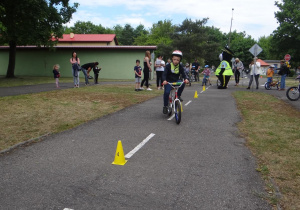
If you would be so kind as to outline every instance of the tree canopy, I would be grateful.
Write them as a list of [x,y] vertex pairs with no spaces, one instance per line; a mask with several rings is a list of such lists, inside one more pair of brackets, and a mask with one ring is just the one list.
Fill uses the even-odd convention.
[[79,4],[76,3],[72,6],[69,5],[69,0],[13,0],[0,0],[0,21],[1,25],[0,30],[0,43],[4,44],[8,43],[10,47],[9,54],[9,62],[6,77],[14,77],[16,46],[19,45],[35,45],[39,46],[46,45],[50,46],[54,44],[50,39],[51,37],[61,37],[63,33],[63,24],[68,23]]
[[279,58],[283,59],[285,54],[290,54],[292,57],[292,61],[296,62],[299,66],[300,62],[300,7],[299,0],[284,0],[280,2],[276,1],[275,4],[279,9],[279,11],[275,13],[275,17],[277,18],[279,25],[277,29],[273,33],[273,37],[272,44],[274,52]]

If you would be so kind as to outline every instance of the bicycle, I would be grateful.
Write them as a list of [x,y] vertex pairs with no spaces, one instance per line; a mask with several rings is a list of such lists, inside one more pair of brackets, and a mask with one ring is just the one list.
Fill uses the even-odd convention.
[[289,88],[288,89],[286,93],[287,98],[292,101],[297,101],[300,97],[300,76],[299,76],[295,79],[298,80],[299,80],[299,84],[298,87],[294,86]]
[[281,81],[280,83],[279,78],[278,76],[277,79],[278,80],[272,81],[269,85],[267,81],[265,84],[266,85],[264,85],[266,90],[270,90],[272,87],[276,87],[278,90],[280,86]]
[[168,81],[168,84],[170,84],[172,88],[171,92],[170,93],[168,107],[168,116],[171,116],[173,110],[175,115],[175,120],[178,125],[181,121],[181,114],[182,106],[181,102],[178,97],[178,88],[179,88],[185,83],[183,82],[179,82],[169,83]]

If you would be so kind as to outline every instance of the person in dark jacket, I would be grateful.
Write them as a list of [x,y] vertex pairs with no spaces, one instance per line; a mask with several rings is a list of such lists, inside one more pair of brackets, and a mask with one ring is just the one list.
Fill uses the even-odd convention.
[[[94,66],[96,67],[93,68],[94,76],[94,84],[99,84],[98,81],[99,71],[100,73],[101,68],[98,67],[98,64]],[[98,63],[97,61],[96,63]]]
[[96,65],[97,66],[99,64],[98,62],[94,62],[92,63],[87,63],[81,66],[81,69],[85,76],[85,85],[88,85],[89,84],[87,72],[90,71],[92,70],[90,69],[94,69]]
[[59,88],[59,80],[60,74],[59,70],[60,66],[57,64],[56,63],[53,67],[53,72],[56,83],[56,87]]
[[[170,83],[175,82],[182,82],[179,80],[180,74],[184,80],[185,83],[189,83],[188,82],[183,66],[179,63],[182,59],[182,52],[178,50],[175,50],[172,54],[172,62],[169,64],[167,64],[163,73],[162,77],[164,88],[164,102],[163,113],[166,114],[168,113],[168,105],[169,95],[171,91],[172,87],[168,82]],[[182,100],[181,95],[184,89],[185,85],[184,83],[178,90],[178,96],[180,100],[181,102]]]
[[280,67],[279,74],[281,75],[281,79],[280,88],[277,90],[283,91],[281,90],[285,90],[285,80],[287,76],[290,72],[289,68],[288,68],[286,63],[285,60],[281,60],[280,65],[281,65]]

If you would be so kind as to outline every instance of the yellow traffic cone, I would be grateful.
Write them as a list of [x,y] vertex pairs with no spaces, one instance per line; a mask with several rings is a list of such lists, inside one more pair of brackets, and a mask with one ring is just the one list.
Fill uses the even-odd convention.
[[194,98],[198,98],[197,90],[196,92],[195,90]]
[[126,165],[124,164],[128,161],[126,160],[125,159],[125,158],[122,145],[121,141],[119,139],[117,146],[115,157],[114,162],[112,162],[112,164],[117,165]]
[[183,112],[183,107],[181,103],[181,112]]
[[203,85],[203,91],[205,91],[205,85]]

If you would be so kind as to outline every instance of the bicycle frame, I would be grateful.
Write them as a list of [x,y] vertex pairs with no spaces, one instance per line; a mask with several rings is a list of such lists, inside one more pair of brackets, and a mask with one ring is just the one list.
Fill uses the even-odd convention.
[[170,102],[171,105],[172,103],[172,108],[174,108],[174,113],[175,111],[175,102],[178,101],[179,101],[180,105],[181,103],[181,102],[178,97],[178,90],[182,85],[185,82],[181,82],[169,83],[168,81],[168,84],[170,84],[172,88],[170,94],[169,98]]

